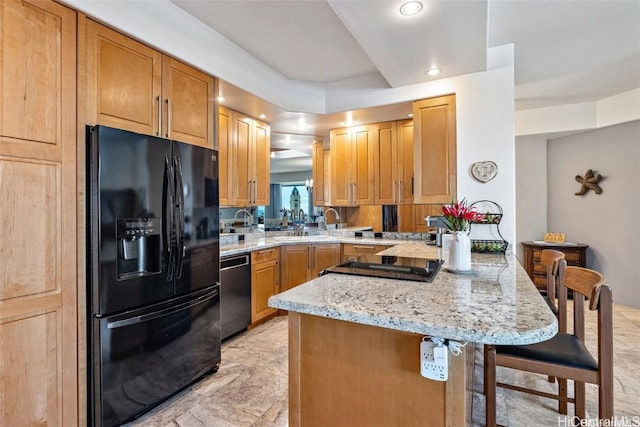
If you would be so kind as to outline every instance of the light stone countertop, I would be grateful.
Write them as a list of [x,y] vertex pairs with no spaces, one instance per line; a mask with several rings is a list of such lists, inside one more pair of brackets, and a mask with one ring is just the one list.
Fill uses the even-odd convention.
[[528,344],[547,340],[557,333],[557,320],[514,255],[472,254],[472,274],[454,274],[447,271],[446,254],[439,248],[427,245],[421,241],[395,241],[396,245],[379,253],[384,255],[426,258],[444,258],[445,262],[432,283],[417,282],[330,273],[269,298],[269,306],[296,312],[403,331],[457,340],[488,344]]

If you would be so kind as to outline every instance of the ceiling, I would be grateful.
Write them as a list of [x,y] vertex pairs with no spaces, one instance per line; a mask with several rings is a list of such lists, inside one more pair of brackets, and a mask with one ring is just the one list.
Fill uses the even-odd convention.
[[[403,16],[397,12],[403,1],[391,0],[171,0],[176,4],[284,78],[315,87],[337,85],[347,90],[363,79],[377,79],[390,88],[487,70],[487,48],[513,43],[515,56],[515,110],[594,101],[640,87],[640,1],[636,0],[420,0],[424,7],[418,15]],[[232,84],[221,80],[220,92],[226,99],[221,104],[254,116],[264,113],[272,131],[272,144],[281,158],[272,160],[272,173],[311,169],[310,144],[328,134],[329,129],[343,126],[347,117],[342,111],[319,114],[287,111]],[[354,121],[365,123],[403,119],[411,110],[411,101],[401,103],[363,108],[352,112]],[[427,76],[425,72],[434,65],[443,71],[436,77]]]

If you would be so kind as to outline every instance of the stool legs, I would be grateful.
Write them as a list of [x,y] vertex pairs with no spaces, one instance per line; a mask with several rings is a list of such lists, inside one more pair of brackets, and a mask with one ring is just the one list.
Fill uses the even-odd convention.
[[484,353],[484,385],[486,404],[486,427],[495,427],[496,425],[496,352],[493,346],[486,345]]

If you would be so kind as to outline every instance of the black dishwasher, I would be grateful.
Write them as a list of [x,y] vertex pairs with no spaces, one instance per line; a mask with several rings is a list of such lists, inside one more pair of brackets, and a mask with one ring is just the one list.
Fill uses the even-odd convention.
[[237,255],[221,258],[220,273],[221,280],[220,293],[220,305],[221,339],[223,340],[241,331],[245,330],[251,322],[251,273],[250,258],[248,254]]

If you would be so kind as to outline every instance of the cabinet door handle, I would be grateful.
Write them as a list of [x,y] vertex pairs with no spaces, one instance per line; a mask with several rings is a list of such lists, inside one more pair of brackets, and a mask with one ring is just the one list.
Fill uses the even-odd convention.
[[170,137],[171,127],[171,115],[172,117],[171,110],[171,105],[170,100],[168,97],[165,101],[167,106],[167,126],[166,137],[168,138]]
[[157,114],[158,112],[158,122],[157,120],[158,126],[156,136],[161,136],[162,132],[162,105],[161,96],[157,96],[156,99],[158,107]]

